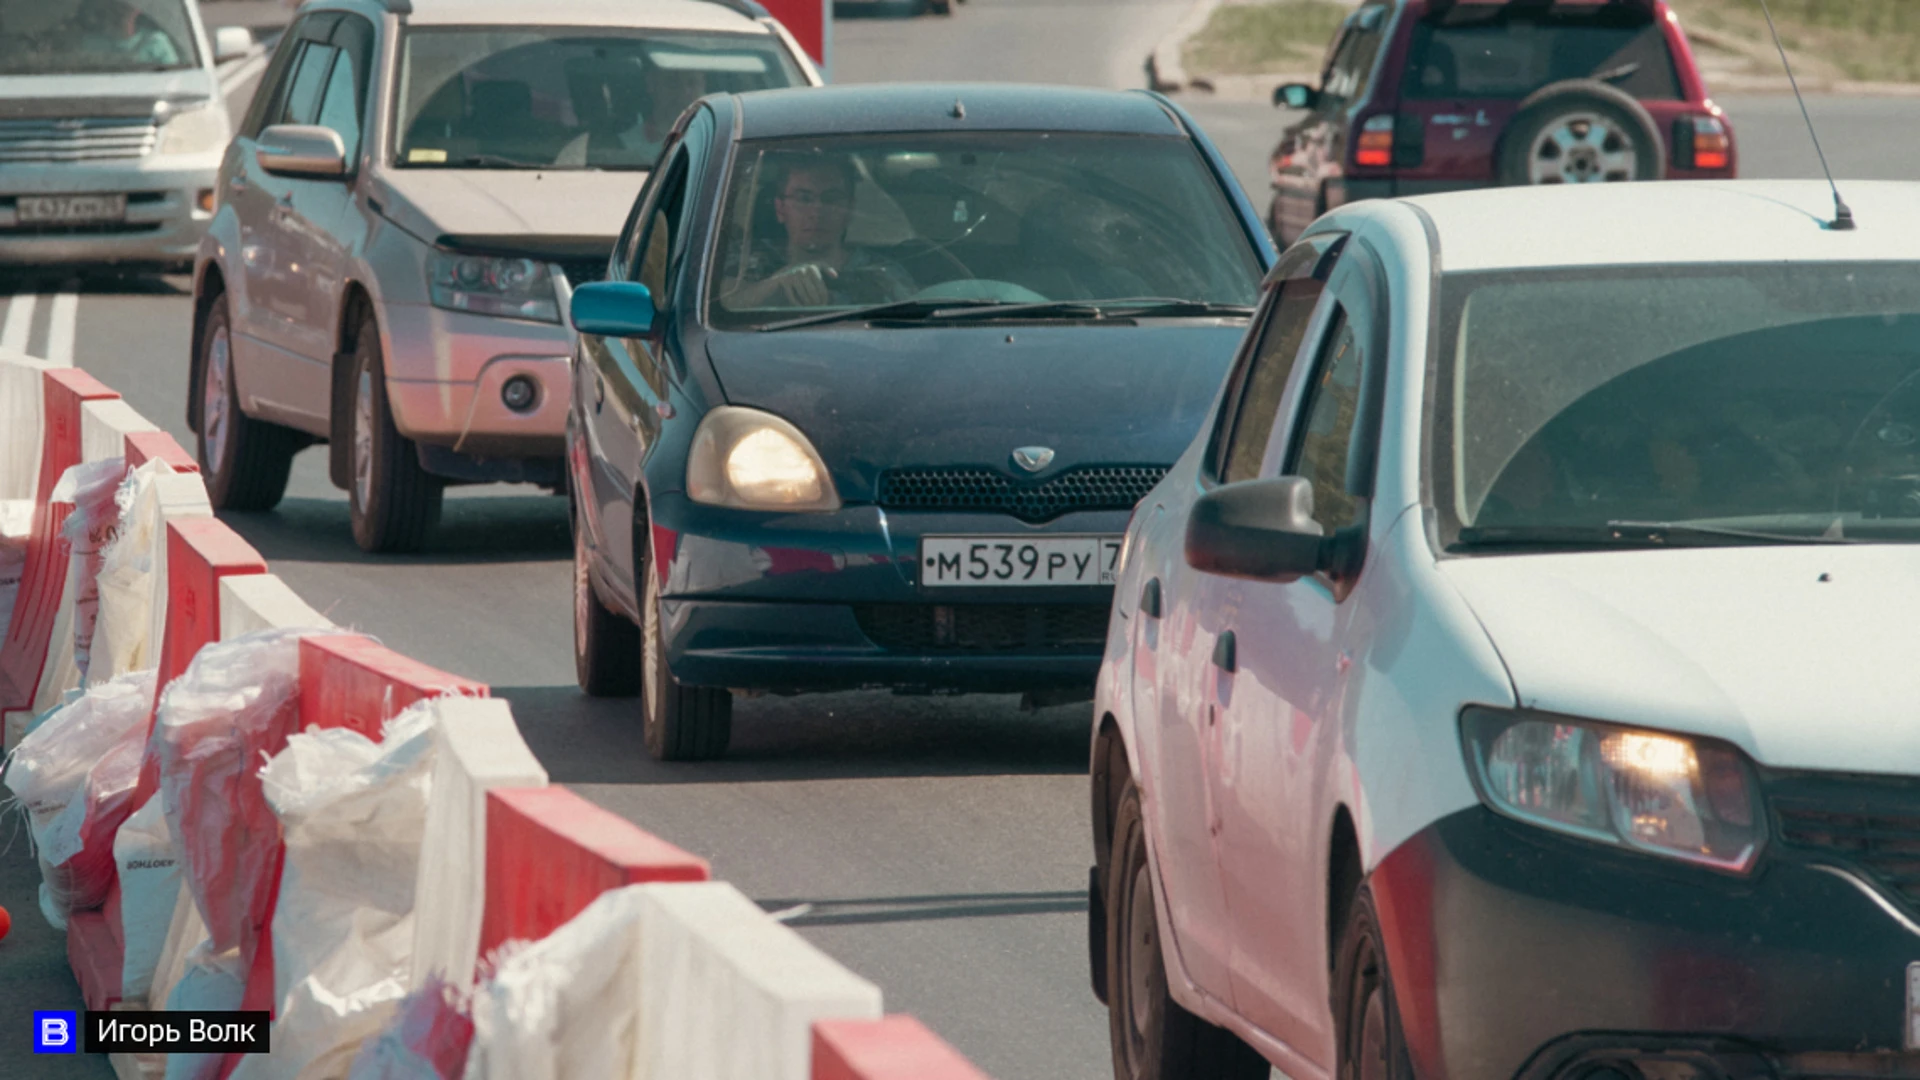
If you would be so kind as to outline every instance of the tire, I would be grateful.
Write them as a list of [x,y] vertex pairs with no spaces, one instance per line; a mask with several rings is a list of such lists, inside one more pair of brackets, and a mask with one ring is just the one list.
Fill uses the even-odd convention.
[[1545,86],[1524,100],[1501,140],[1497,176],[1502,186],[1584,182],[1651,181],[1666,177],[1667,151],[1654,119],[1638,101],[1613,86],[1594,80],[1569,80]]
[[681,686],[668,669],[660,620],[659,578],[650,562],[636,567],[636,574],[643,579],[641,645],[644,668],[640,678],[643,715],[643,739],[650,755],[658,761],[696,761],[717,759],[725,754],[730,740],[732,697],[727,689]]
[[623,616],[608,610],[595,593],[589,574],[585,527],[576,514],[574,529],[574,651],[577,681],[582,691],[593,697],[631,697],[640,692],[640,629]]
[[1113,1066],[1116,1080],[1266,1080],[1270,1065],[1228,1030],[1211,1025],[1183,1009],[1170,995],[1153,896],[1152,872],[1148,864],[1140,795],[1131,778],[1124,785],[1115,818],[1109,876],[1103,893],[1107,907],[1107,995]]
[[1334,1000],[1338,1061],[1335,1080],[1412,1080],[1414,1076],[1370,893],[1363,887],[1353,904],[1342,937],[1334,976]]
[[443,482],[422,470],[414,443],[399,433],[392,419],[377,328],[371,317],[363,317],[356,326],[348,400],[351,468],[348,489],[352,531],[357,545],[369,553],[405,553],[419,550],[439,520],[444,492]]
[[241,409],[233,365],[227,297],[217,293],[210,304],[195,359],[193,389],[199,396],[197,457],[213,509],[220,511],[264,511],[273,509],[284,498],[294,454],[305,444],[299,432],[246,416]]

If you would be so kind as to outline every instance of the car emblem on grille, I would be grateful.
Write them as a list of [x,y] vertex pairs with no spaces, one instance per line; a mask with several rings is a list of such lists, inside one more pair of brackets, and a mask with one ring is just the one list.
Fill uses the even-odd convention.
[[1028,472],[1037,472],[1047,467],[1055,459],[1055,452],[1052,448],[1037,446],[1016,448],[1012,453],[1012,459],[1017,466]]

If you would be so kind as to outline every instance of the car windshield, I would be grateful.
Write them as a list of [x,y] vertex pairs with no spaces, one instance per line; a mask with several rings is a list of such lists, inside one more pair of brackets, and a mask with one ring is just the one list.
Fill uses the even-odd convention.
[[1414,28],[1402,96],[1413,99],[1485,98],[1518,100],[1553,82],[1599,77],[1640,100],[1676,100],[1683,97],[1665,36],[1648,4],[1563,4],[1544,9],[1529,5],[1458,4],[1422,21]]
[[708,93],[731,93],[796,85],[805,80],[776,37],[769,35],[707,34],[555,28],[413,29],[405,39],[394,164],[404,168],[651,169],[678,116],[694,101]]
[[1463,546],[1543,543],[1750,541],[1773,536],[1805,541],[1920,541],[1920,263],[1737,265],[1449,275],[1444,282],[1435,421],[1436,491],[1446,542]]
[[920,299],[930,307],[1007,305],[1009,316],[1099,318],[1101,302],[1188,301],[1202,307],[1161,307],[1169,315],[1203,313],[1207,305],[1251,305],[1262,273],[1255,249],[1219,182],[1190,141],[1183,138],[1046,133],[928,134],[753,142],[744,146],[731,178],[712,276],[712,323],[723,330],[777,326],[806,316]]
[[198,60],[191,25],[183,0],[0,0],[0,75],[89,74],[174,70],[194,66]]

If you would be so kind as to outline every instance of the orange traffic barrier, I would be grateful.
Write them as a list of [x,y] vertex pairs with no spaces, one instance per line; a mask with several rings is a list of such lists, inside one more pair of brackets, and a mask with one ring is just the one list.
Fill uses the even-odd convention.
[[919,1021],[908,1015],[891,1015],[878,1020],[824,1020],[814,1022],[811,1080],[989,1080],[985,1075]]
[[560,786],[537,788],[497,789],[487,793],[485,887],[480,944],[481,958],[508,940],[539,940],[571,919],[604,892],[634,884],[658,882],[694,882],[710,880],[709,864]]

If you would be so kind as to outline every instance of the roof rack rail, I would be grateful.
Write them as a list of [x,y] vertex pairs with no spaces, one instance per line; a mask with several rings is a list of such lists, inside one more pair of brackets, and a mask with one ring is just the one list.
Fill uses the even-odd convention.
[[772,17],[767,9],[755,0],[706,0],[706,2],[715,3],[728,8],[753,19],[763,19]]

